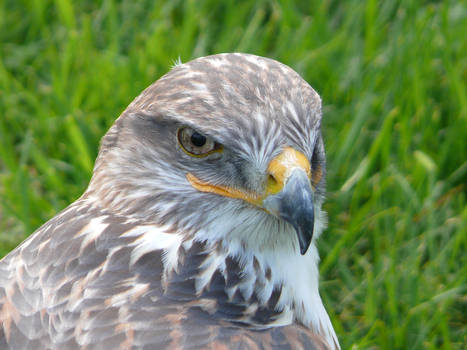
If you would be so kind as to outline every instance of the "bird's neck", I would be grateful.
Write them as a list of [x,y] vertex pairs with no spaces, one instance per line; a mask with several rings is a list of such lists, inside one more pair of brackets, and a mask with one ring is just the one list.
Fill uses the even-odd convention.
[[[306,255],[292,254],[287,251],[255,251],[231,241],[226,245],[219,242],[209,243],[192,239],[180,243],[177,266],[166,280],[166,287],[169,291],[173,288],[179,289],[177,276],[190,276],[194,281],[194,300],[201,300],[200,308],[205,307],[207,313],[214,313],[225,321],[242,324],[258,329],[289,325],[296,322],[300,323],[326,338],[330,344],[338,342],[329,318],[323,305],[318,290],[318,252],[313,243]],[[212,310],[206,300],[215,300],[216,310]],[[171,285],[173,280],[176,285]]]
[[319,259],[317,249],[313,243],[306,255],[302,255],[297,251],[282,250],[256,251],[250,251],[240,246],[236,247],[229,243],[230,251],[225,259],[235,261],[235,266],[240,272],[240,281],[236,287],[242,294],[249,295],[258,300],[258,305],[265,305],[269,308],[281,312],[268,321],[271,325],[284,325],[297,321],[310,328],[314,328],[318,331],[320,327],[327,328],[330,324],[328,316],[323,306],[318,290],[319,279],[318,264]]

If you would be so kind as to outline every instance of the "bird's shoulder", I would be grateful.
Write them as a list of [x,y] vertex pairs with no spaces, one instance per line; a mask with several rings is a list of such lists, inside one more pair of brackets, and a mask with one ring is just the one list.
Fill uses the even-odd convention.
[[93,323],[107,317],[116,309],[108,306],[111,300],[134,288],[131,272],[127,263],[130,244],[138,237],[132,236],[122,238],[122,234],[138,226],[121,217],[111,215],[100,208],[89,204],[87,200],[78,200],[42,226],[17,248],[0,261],[0,345],[6,341],[11,348],[52,348],[57,345],[73,347],[78,344],[85,343]]

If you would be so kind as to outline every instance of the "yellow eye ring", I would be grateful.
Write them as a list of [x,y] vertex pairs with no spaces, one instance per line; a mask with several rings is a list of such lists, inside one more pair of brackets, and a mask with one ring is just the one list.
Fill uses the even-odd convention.
[[182,127],[177,131],[177,136],[178,142],[183,151],[189,155],[195,157],[204,157],[215,152],[222,152],[222,145],[216,142],[211,138],[200,133],[193,129],[189,127]]

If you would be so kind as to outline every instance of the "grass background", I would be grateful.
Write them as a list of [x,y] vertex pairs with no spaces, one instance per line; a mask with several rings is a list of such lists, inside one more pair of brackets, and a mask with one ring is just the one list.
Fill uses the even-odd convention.
[[118,115],[140,91],[168,70],[178,56],[184,61],[212,53],[242,51],[275,58],[293,67],[321,94],[324,102],[324,130],[328,161],[328,196],[329,228],[320,241],[322,294],[343,348],[368,349],[465,349],[467,341],[467,210],[466,206],[467,152],[467,5],[459,1],[289,1],[142,1],[0,0],[0,256],[5,254],[39,226],[80,195],[89,181],[100,138]]

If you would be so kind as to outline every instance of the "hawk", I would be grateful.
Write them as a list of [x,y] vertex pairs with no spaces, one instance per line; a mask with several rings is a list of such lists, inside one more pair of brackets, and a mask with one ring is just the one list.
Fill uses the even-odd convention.
[[136,97],[103,137],[89,186],[80,198],[45,224],[0,262],[0,348],[27,349],[339,349],[339,343],[318,291],[318,252],[315,244],[325,225],[325,215],[321,208],[325,193],[325,153],[320,129],[321,104],[319,95],[292,69],[276,61],[252,55],[233,53],[203,57],[175,67]]

